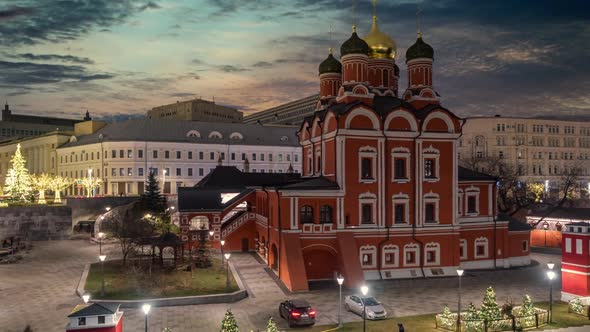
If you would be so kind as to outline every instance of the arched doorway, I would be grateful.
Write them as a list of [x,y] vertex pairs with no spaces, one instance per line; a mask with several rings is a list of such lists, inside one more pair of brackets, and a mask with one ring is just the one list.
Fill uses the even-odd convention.
[[270,262],[271,269],[278,270],[278,251],[277,247],[274,243],[271,245],[270,258],[269,256]]
[[308,281],[321,280],[331,280],[334,278],[334,274],[339,268],[336,252],[332,247],[325,245],[315,245],[303,249],[303,257]]

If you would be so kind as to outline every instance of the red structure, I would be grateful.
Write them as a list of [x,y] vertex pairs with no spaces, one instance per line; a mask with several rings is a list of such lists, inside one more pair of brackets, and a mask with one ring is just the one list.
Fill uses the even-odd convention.
[[562,285],[562,293],[561,297],[563,301],[569,301],[577,297],[590,297],[590,223],[586,222],[574,222],[565,225],[565,229],[562,234],[563,241],[562,248],[562,267],[561,271]]
[[104,304],[94,303],[92,304],[76,306],[72,312],[68,317],[70,320],[66,327],[66,331],[71,332],[75,331],[92,332],[123,332],[123,312],[119,310],[119,304]]
[[182,188],[179,192],[180,225],[183,241],[197,241],[199,228],[214,230],[214,245],[223,238],[226,251],[255,251],[262,257],[290,290],[307,290],[310,281],[332,279],[342,273],[347,287],[357,287],[365,280],[443,276],[454,276],[458,267],[470,269],[508,267],[530,264],[529,251],[530,226],[496,217],[496,178],[458,167],[457,147],[463,120],[441,105],[433,84],[434,50],[419,37],[406,53],[409,84],[401,99],[397,97],[399,69],[395,63],[395,43],[377,29],[375,16],[369,44],[359,37],[354,27],[351,37],[341,46],[341,64],[331,53],[319,66],[320,90],[321,97],[314,115],[304,120],[298,132],[303,151],[301,174],[244,173],[233,167],[218,167],[194,188]]

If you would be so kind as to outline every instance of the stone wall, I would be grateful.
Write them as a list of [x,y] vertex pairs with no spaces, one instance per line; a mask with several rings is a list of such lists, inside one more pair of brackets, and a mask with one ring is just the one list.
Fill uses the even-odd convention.
[[70,237],[72,226],[72,211],[70,207],[66,206],[48,206],[43,205],[39,206],[8,207],[0,208],[0,241],[7,237],[17,236],[22,239],[35,240],[47,240],[66,239]]
[[99,215],[105,213],[107,207],[115,208],[115,207],[128,204],[138,200],[139,196],[119,197],[112,197],[108,196],[106,197],[80,198],[67,198],[65,202],[67,206],[71,207],[72,211],[72,226],[75,226],[80,220],[96,220]]

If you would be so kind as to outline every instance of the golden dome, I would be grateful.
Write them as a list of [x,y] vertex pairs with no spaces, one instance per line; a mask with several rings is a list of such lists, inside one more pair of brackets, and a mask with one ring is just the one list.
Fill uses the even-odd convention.
[[377,25],[377,16],[374,14],[372,27],[370,32],[363,38],[370,47],[369,58],[386,58],[395,59],[397,52],[397,47],[396,43],[392,38],[385,34],[380,31]]

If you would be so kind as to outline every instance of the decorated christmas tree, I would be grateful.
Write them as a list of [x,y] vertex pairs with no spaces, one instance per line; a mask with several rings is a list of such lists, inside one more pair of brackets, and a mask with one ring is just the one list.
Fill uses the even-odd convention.
[[570,307],[573,312],[577,314],[582,314],[584,313],[584,309],[583,304],[580,298],[578,297],[574,298],[569,304]]
[[483,327],[483,322],[480,317],[480,315],[477,309],[472,302],[469,306],[467,312],[467,313],[463,319],[463,323],[465,327],[465,331],[470,332],[480,332]]
[[228,308],[222,321],[222,326],[220,332],[237,332],[239,331],[237,323],[233,314],[229,308]]
[[519,316],[521,317],[520,321],[524,326],[522,327],[529,327],[534,326],[535,322],[535,310],[534,305],[529,295],[528,294],[523,297],[523,303],[520,309]]
[[272,317],[269,317],[268,321],[267,322],[266,328],[266,332],[279,332],[278,326],[277,326]]
[[61,203],[61,191],[65,190],[68,186],[72,185],[73,182],[74,181],[68,178],[56,175],[52,177],[50,185],[50,189],[55,193],[54,203]]
[[32,189],[30,176],[27,168],[26,167],[26,161],[21,153],[20,144],[18,144],[17,149],[11,160],[11,165],[6,178],[5,187],[5,191],[12,199],[22,201],[28,200]]
[[480,312],[481,319],[486,319],[490,321],[497,319],[501,317],[501,310],[496,300],[496,295],[492,287],[490,285],[486,290],[486,291]]
[[167,327],[166,327],[161,331],[164,332],[172,332],[172,329],[171,329]]
[[456,319],[454,318],[450,309],[446,304],[443,309],[443,311],[440,317],[440,320],[443,327],[451,328],[454,326],[454,322]]

